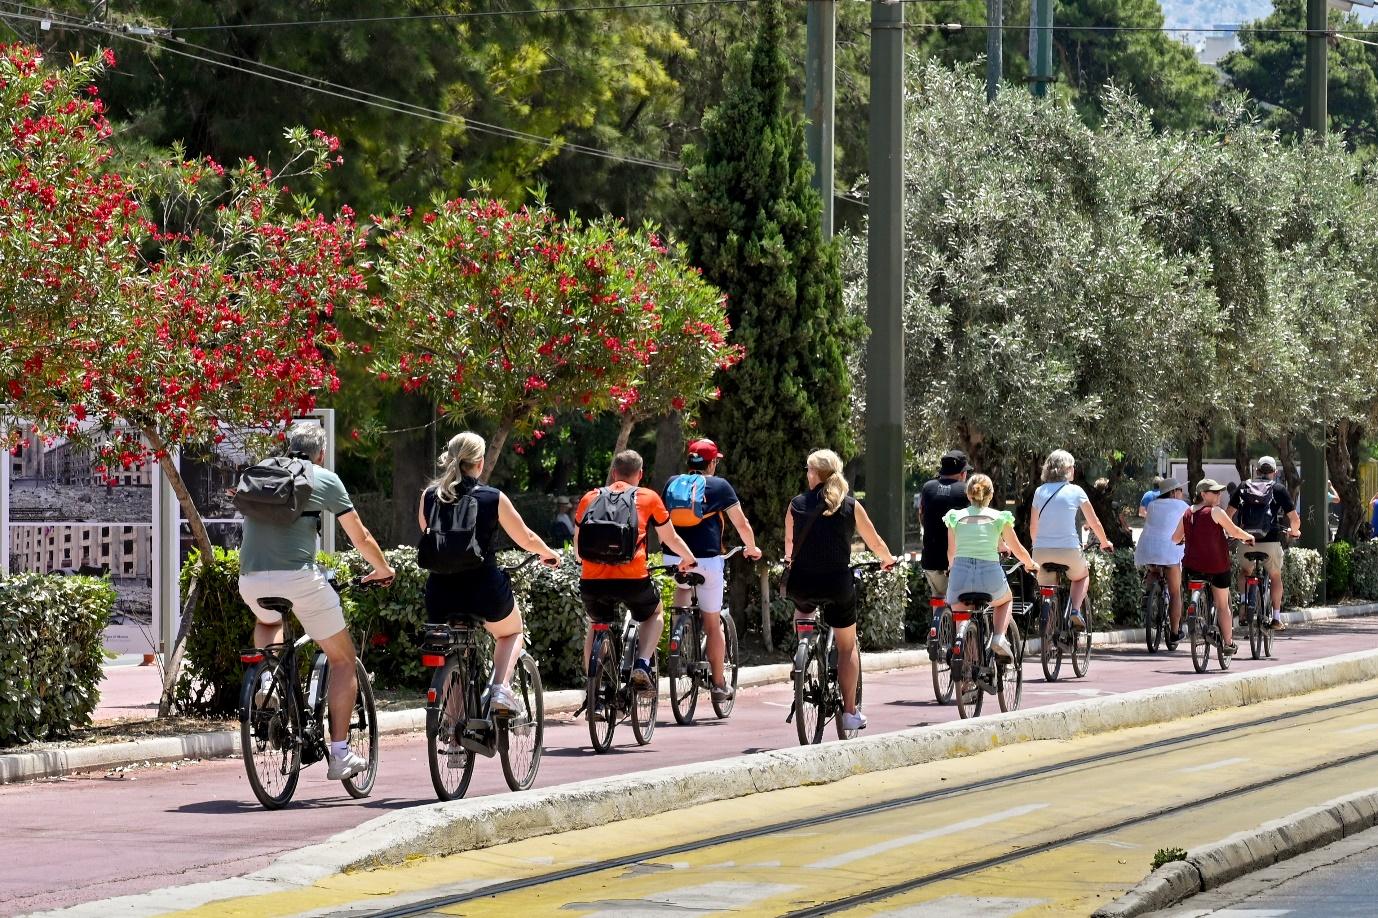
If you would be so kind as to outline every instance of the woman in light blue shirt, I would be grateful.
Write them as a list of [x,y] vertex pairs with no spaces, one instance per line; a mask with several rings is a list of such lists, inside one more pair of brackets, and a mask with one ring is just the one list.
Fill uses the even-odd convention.
[[1114,549],[1084,490],[1071,482],[1075,472],[1075,458],[1066,450],[1055,450],[1048,456],[1043,469],[1044,484],[1035,491],[1030,522],[1030,532],[1034,560],[1039,566],[1038,580],[1041,585],[1056,586],[1058,576],[1044,569],[1045,564],[1065,565],[1070,583],[1069,618],[1074,629],[1084,630],[1089,626],[1081,612],[1089,589],[1090,570],[1082,550],[1081,536],[1077,523],[1078,512],[1084,516],[1086,524],[1098,538],[1101,549],[1108,552]]

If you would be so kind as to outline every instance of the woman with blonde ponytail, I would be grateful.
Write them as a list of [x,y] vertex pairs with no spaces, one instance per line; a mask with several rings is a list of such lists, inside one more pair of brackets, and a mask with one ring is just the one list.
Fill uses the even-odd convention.
[[796,606],[796,616],[811,616],[822,608],[825,623],[832,629],[838,652],[838,676],[844,701],[843,728],[856,731],[867,726],[867,719],[857,706],[856,688],[861,665],[856,640],[856,596],[854,579],[851,570],[852,542],[859,533],[866,545],[879,557],[887,570],[897,562],[860,504],[850,494],[840,457],[831,450],[818,450],[808,457],[806,468],[808,490],[792,499],[785,520],[785,556],[789,571],[786,593]]
[[483,554],[482,566],[456,573],[430,572],[424,589],[428,624],[448,624],[457,620],[479,619],[494,639],[492,682],[489,695],[492,709],[518,715],[522,713],[521,701],[512,693],[509,684],[520,648],[523,620],[514,598],[509,575],[498,566],[494,544],[499,526],[517,546],[539,555],[548,566],[559,567],[560,556],[526,525],[507,496],[499,490],[480,483],[486,449],[484,438],[470,431],[453,436],[438,459],[439,475],[423,492],[418,510],[418,523],[423,533],[430,531],[454,532],[465,526],[464,515],[471,497],[477,514],[473,524],[474,538]]
[[1014,517],[1010,511],[995,511],[989,506],[993,496],[993,482],[988,476],[978,474],[967,480],[966,495],[970,502],[967,508],[950,510],[942,519],[948,530],[949,583],[946,602],[954,612],[968,611],[969,606],[960,600],[964,594],[984,593],[990,596],[994,612],[992,651],[1004,660],[1013,660],[1013,650],[1005,635],[1010,623],[1013,597],[998,553],[1002,548],[1013,553],[1031,573],[1037,570],[1033,558],[1020,541],[1014,529]]

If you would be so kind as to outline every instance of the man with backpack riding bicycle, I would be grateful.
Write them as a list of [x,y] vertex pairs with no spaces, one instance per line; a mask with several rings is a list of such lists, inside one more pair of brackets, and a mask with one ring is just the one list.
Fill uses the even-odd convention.
[[[966,481],[972,469],[966,453],[954,448],[941,456],[938,477],[928,481],[923,485],[917,498],[917,509],[922,531],[921,565],[933,599],[945,599],[948,591],[949,577],[948,544],[949,532],[944,520],[949,511],[965,509],[970,504],[966,491]],[[930,655],[938,652],[937,643],[943,609],[934,609],[933,621],[930,628]]]
[[350,749],[346,739],[358,689],[355,664],[356,651],[345,621],[339,597],[317,560],[318,540],[323,512],[333,513],[351,542],[373,569],[362,581],[387,583],[395,574],[373,536],[362,523],[339,476],[323,467],[326,439],[324,427],[314,422],[297,422],[287,433],[287,455],[271,458],[244,470],[233,501],[244,517],[239,586],[244,601],[255,614],[254,646],[261,648],[283,642],[282,614],[261,607],[258,600],[288,599],[304,631],[325,653],[329,667],[328,693],[330,722],[329,780],[344,780],[367,769],[369,763]]
[[[1230,503],[1229,514],[1239,527],[1255,536],[1256,544],[1248,548],[1247,552],[1268,554],[1264,567],[1270,579],[1272,606],[1272,620],[1270,626],[1273,630],[1286,630],[1281,617],[1283,598],[1282,566],[1283,562],[1282,537],[1283,533],[1282,516],[1286,519],[1286,534],[1294,538],[1300,535],[1300,516],[1286,485],[1277,480],[1279,461],[1270,456],[1262,456],[1257,463],[1255,477],[1239,485]],[[1240,598],[1244,598],[1243,579],[1254,572],[1254,562],[1240,557]],[[1241,622],[1247,617],[1248,609],[1241,607]],[[1236,555],[1242,555],[1246,549],[1236,547]]]
[[[647,565],[647,533],[653,525],[663,544],[679,558],[678,568],[685,572],[698,564],[694,554],[676,532],[662,499],[652,490],[639,487],[643,474],[643,459],[636,451],[626,450],[614,457],[611,484],[585,493],[575,513],[575,549],[582,566],[580,593],[589,619],[596,624],[612,624],[619,604],[625,604],[638,624],[638,652],[632,676],[633,685],[640,690],[655,687],[650,655],[656,654],[664,627],[663,604]],[[585,637],[584,660],[589,660],[592,647],[592,631]]]
[[[742,508],[735,490],[727,480],[716,475],[723,455],[716,443],[708,439],[698,439],[688,445],[687,473],[673,476],[665,487],[662,498],[675,531],[693,553],[698,562],[696,571],[705,581],[696,589],[700,613],[705,617],[706,653],[712,672],[712,699],[719,703],[731,699],[733,691],[724,678],[725,638],[718,619],[724,605],[725,575],[723,556],[724,517],[730,521],[744,544],[743,554],[750,560],[758,560],[763,554],[756,544],[753,529]],[[678,586],[675,598],[675,606],[688,606],[691,587]],[[666,553],[665,564],[679,564],[679,557]]]

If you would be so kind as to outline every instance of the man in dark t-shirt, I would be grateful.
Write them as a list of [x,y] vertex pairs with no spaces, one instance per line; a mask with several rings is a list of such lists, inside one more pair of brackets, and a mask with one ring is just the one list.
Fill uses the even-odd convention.
[[918,511],[922,528],[921,565],[930,586],[931,595],[936,598],[946,596],[948,585],[948,531],[942,519],[950,510],[966,508],[969,504],[964,485],[971,468],[967,456],[963,451],[953,449],[940,458],[940,475],[922,485],[918,501]]
[[[1248,547],[1242,543],[1235,549],[1240,561],[1241,595],[1245,595],[1242,580],[1253,573],[1254,563],[1241,557],[1246,553],[1263,553],[1269,556],[1263,565],[1271,583],[1272,616],[1271,629],[1286,630],[1281,615],[1283,596],[1282,568],[1283,562],[1282,536],[1284,531],[1292,537],[1300,536],[1300,518],[1293,500],[1285,484],[1277,480],[1279,461],[1269,455],[1258,459],[1255,478],[1241,484],[1231,497],[1228,514],[1237,525],[1255,535],[1256,543]],[[1244,609],[1241,618],[1248,613]]]

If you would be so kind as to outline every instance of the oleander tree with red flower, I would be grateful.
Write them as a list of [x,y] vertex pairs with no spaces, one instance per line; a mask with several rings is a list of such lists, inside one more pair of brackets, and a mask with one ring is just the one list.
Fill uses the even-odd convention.
[[[347,209],[329,219],[314,211],[308,198],[290,195],[288,182],[308,184],[338,161],[337,140],[320,132],[288,131],[292,157],[276,172],[250,160],[228,169],[209,159],[149,163],[122,177],[111,168],[108,134],[88,82],[110,58],[56,69],[20,52],[7,51],[4,92],[29,105],[7,106],[0,114],[5,175],[18,176],[30,215],[7,206],[3,230],[4,276],[21,278],[23,296],[8,306],[11,324],[27,322],[28,333],[9,347],[5,382],[13,411],[49,434],[88,443],[102,454],[106,472],[157,461],[176,495],[203,563],[212,559],[212,544],[188,488],[170,457],[220,439],[227,428],[280,432],[293,416],[313,409],[319,396],[338,387],[331,354],[341,341],[332,317],[365,293],[366,281],[356,264],[364,236]],[[165,685],[170,691],[196,604],[199,580],[193,575],[184,606],[181,631],[166,664]],[[43,141],[13,141],[30,121],[63,143],[94,148],[68,164]],[[85,124],[47,126],[52,112],[85,113]]]

